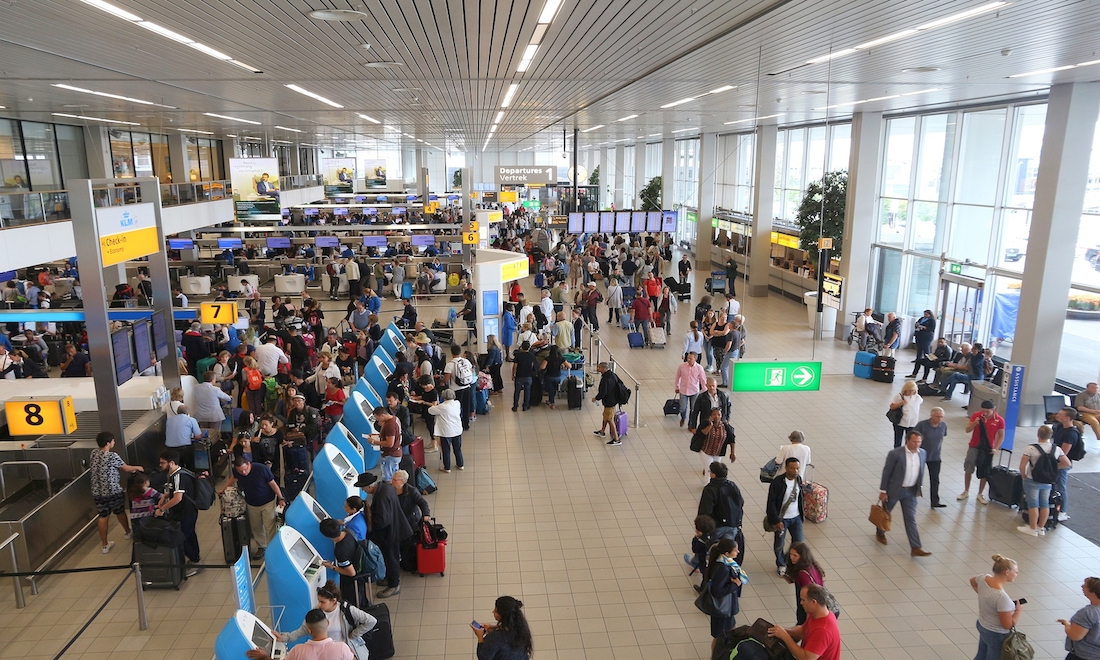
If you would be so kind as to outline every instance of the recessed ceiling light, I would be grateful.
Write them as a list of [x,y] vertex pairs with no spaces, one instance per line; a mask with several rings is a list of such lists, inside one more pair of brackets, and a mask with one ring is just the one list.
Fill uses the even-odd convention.
[[690,102],[695,100],[695,97],[689,97],[677,101],[660,106],[662,109],[666,109]]
[[661,133],[655,133],[657,134],[651,134],[647,136],[649,137],[658,137],[664,135]]
[[846,48],[821,56],[811,59],[806,62],[808,64],[816,64],[838,58],[851,53],[856,52],[856,48]]
[[365,12],[343,9],[328,9],[326,10],[314,10],[307,13],[307,16],[315,20],[334,22],[351,22],[370,19],[370,15]]
[[247,64],[235,59],[230,59],[232,60],[228,60],[229,63],[245,69],[257,74],[264,72],[257,68]]
[[544,6],[542,11],[539,16],[538,23],[545,24],[551,23],[563,0],[546,0],[546,4]]
[[277,124],[274,128],[297,133],[302,133],[303,131],[298,129],[286,127],[278,125]]
[[201,43],[195,42],[186,44],[190,47],[217,59],[227,62],[233,60],[232,56],[228,55]]
[[716,94],[731,90],[737,87],[730,85],[726,85],[709,91],[708,94]]
[[140,104],[175,109],[174,106],[163,105],[148,101],[124,96],[101,92],[83,88],[65,84],[53,84],[52,86],[63,89],[110,98],[127,101]]
[[422,91],[422,88],[418,87],[401,87],[397,88],[393,88],[392,91],[397,92],[405,92]]
[[137,22],[143,19],[129,12],[101,0],[81,0],[85,3],[124,19],[130,21]]
[[670,132],[672,133],[678,133],[694,131],[698,131],[701,129],[698,127],[694,127],[690,128],[680,129],[672,131]]
[[364,64],[365,67],[370,68],[381,68],[379,69],[394,68],[404,66],[403,62],[389,61],[377,61],[375,62],[369,62]]
[[585,133],[599,129],[604,127],[604,125],[598,125],[585,129],[581,130],[582,133]]
[[1093,65],[1100,64],[1100,60],[1094,60],[1072,65],[1068,65],[1044,69],[1008,76],[1010,78],[1026,77],[1035,75],[1056,72],[1081,67],[1091,66]]
[[141,125],[140,123],[102,118],[79,115],[75,115],[63,113],[50,113],[54,116],[64,117],[78,119],[109,123],[137,126]]
[[310,97],[336,108],[342,108],[345,107],[325,97],[319,95],[294,84],[286,84],[285,87],[304,95]]
[[219,118],[231,121],[245,123],[255,125],[260,125],[262,122],[235,117],[228,116],[207,112],[203,115],[212,117]]
[[139,21],[138,26],[156,33],[160,35],[183,44],[190,44],[194,43],[194,39],[178,33],[151,22],[147,21]]
[[511,84],[508,88],[505,95],[503,99],[500,107],[505,108],[509,106],[515,94],[518,89],[518,84]]
[[621,118],[616,120],[616,122],[620,122],[629,120],[635,118],[639,116],[638,114],[633,114]]
[[785,113],[781,113],[777,114],[769,115],[764,116],[725,122],[724,121],[724,125],[729,125],[756,121],[784,116]]
[[359,117],[375,124],[381,124],[382,122],[372,117],[368,116],[364,114],[358,114]]
[[77,108],[90,107],[90,106],[82,104],[64,104],[63,107],[66,108]]
[[905,73],[928,73],[933,72],[940,71],[941,67],[923,66],[904,68],[902,71]]
[[503,117],[505,112],[504,110],[500,110],[496,116],[494,120],[494,124],[500,122]]
[[215,132],[206,131],[191,129],[177,128],[176,130],[180,132],[202,134],[209,135],[213,135]]

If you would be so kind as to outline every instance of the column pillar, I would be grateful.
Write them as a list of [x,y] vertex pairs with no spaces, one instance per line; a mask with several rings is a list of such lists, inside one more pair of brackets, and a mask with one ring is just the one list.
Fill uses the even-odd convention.
[[661,159],[662,195],[662,206],[664,210],[671,210],[674,208],[673,201],[673,195],[676,157],[675,150],[675,141],[673,137],[663,138],[662,144]]
[[1012,353],[1012,362],[1026,366],[1022,402],[1027,407],[1042,403],[1042,397],[1053,390],[1058,364],[1079,229],[1095,127],[1100,109],[1100,83],[1055,84],[1050,91],[1025,264],[1023,275],[1019,310]]
[[615,161],[613,187],[613,197],[615,208],[620,209],[627,208],[624,205],[625,165],[625,145],[619,145],[615,146]]
[[712,223],[714,208],[715,174],[717,167],[717,133],[705,133],[700,136],[700,144],[698,158],[698,191],[697,234],[695,255],[696,259],[696,268],[705,278],[711,269],[711,257],[714,239],[714,230]]
[[89,174],[91,178],[109,178],[114,176],[108,129],[100,126],[84,126],[84,135]]
[[777,125],[771,124],[757,127],[755,137],[755,171],[752,233],[745,291],[749,297],[766,297],[768,293],[768,286],[771,261],[771,234],[774,211],[773,191],[775,186],[775,163],[777,147]]
[[853,115],[850,146],[849,169],[842,246],[841,275],[844,279],[840,312],[836,316],[835,338],[846,337],[851,312],[861,312],[867,307],[872,266],[872,246],[875,236],[875,221],[877,192],[883,149],[883,120],[881,112],[858,112]]
[[598,168],[599,174],[598,194],[599,204],[599,209],[609,208],[612,200],[607,199],[608,161],[605,147],[598,147],[593,172]]
[[632,208],[641,208],[640,192],[648,182],[645,176],[646,166],[646,143],[635,143],[634,182],[634,186],[632,191],[628,191],[630,196],[626,201],[628,206]]
[[[173,135],[169,133],[168,138],[169,159],[173,183],[186,183],[190,181],[186,145],[186,137],[181,134]],[[228,165],[226,162],[224,170],[228,179],[229,172]],[[223,147],[223,154],[225,150]]]

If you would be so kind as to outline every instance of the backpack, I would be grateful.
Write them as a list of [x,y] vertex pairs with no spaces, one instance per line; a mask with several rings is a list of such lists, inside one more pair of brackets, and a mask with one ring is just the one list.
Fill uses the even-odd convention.
[[437,373],[442,373],[445,368],[445,357],[441,348],[438,344],[430,344],[432,352],[430,357],[433,367],[433,372]]
[[1084,444],[1082,434],[1078,431],[1076,435],[1076,441],[1067,454],[1071,461],[1078,461],[1083,459],[1087,453]]
[[616,392],[617,403],[621,406],[626,405],[629,403],[632,392],[630,389],[621,379],[617,379]]
[[364,576],[373,581],[385,580],[386,572],[384,558],[378,546],[370,540],[364,540],[356,542],[356,551],[353,563],[357,576]]
[[199,510],[209,510],[215,501],[215,490],[213,485],[205,472],[199,475],[197,475],[185,469],[180,470],[186,475],[189,476],[194,484],[193,496],[188,496]]
[[1058,465],[1058,461],[1056,455],[1057,448],[1052,444],[1050,452],[1043,452],[1038,443],[1034,443],[1030,446],[1037,448],[1039,455],[1032,464],[1031,479],[1039,483],[1048,484],[1052,484],[1056,482],[1059,474]]
[[474,383],[477,379],[477,375],[469,361],[464,358],[459,357],[454,360],[455,367],[454,374],[456,381],[460,386],[468,386]]
[[256,369],[246,368],[243,370],[246,377],[246,385],[248,390],[253,391],[260,390],[263,386],[263,377],[260,371]]

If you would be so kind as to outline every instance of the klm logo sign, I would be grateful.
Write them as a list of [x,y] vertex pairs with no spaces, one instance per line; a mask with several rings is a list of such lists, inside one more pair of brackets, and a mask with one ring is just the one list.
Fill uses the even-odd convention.
[[119,223],[120,228],[128,228],[133,227],[136,223],[136,221],[128,211],[123,213]]

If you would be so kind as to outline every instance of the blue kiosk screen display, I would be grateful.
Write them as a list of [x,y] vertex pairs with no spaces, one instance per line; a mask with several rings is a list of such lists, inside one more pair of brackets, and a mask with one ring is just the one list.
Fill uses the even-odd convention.
[[291,247],[291,239],[288,237],[274,237],[266,239],[266,247],[274,249],[283,249]]
[[228,239],[221,238],[217,239],[218,249],[241,249],[243,246],[241,239],[229,238]]
[[168,239],[169,249],[177,250],[182,249],[194,249],[194,241],[191,239]]

